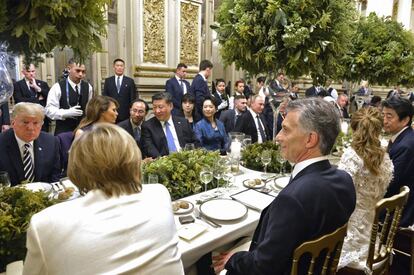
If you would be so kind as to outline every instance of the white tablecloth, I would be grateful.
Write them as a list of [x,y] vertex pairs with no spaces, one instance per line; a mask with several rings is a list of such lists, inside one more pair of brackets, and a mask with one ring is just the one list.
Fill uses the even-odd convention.
[[[254,232],[260,217],[260,212],[248,208],[247,214],[243,219],[232,222],[226,222],[220,221],[222,228],[214,228],[204,222],[204,221],[196,219],[195,222],[203,225],[207,227],[207,231],[196,237],[190,241],[180,239],[179,244],[179,248],[182,254],[182,259],[184,268],[188,268],[196,262],[199,258],[205,254],[245,236],[251,236]],[[244,168],[240,168],[243,173],[235,178],[235,187],[231,188],[231,195],[246,189],[242,184],[243,180],[247,179],[260,178],[261,173]],[[197,208],[196,201],[203,193],[184,198],[182,199],[192,202]],[[178,230],[182,226],[178,219],[179,215],[176,215],[175,219]],[[215,190],[211,190],[207,192],[212,194]],[[273,184],[272,180],[267,184]],[[272,195],[277,195],[277,193],[272,193]]]

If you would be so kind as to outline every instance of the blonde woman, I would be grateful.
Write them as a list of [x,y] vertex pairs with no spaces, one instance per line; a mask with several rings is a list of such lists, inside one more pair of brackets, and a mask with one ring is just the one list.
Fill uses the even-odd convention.
[[27,235],[27,245],[28,251],[25,262],[23,274],[63,274],[184,274],[180,254],[177,247],[178,239],[172,211],[170,196],[165,186],[158,184],[141,185],[141,154],[134,139],[124,130],[118,126],[106,123],[100,123],[93,126],[91,130],[85,132],[73,143],[69,157],[68,176],[84,196],[77,199],[54,205],[36,214],[32,217]]
[[351,120],[351,126],[353,133],[351,147],[346,149],[340,161],[338,168],[347,171],[353,179],[354,184],[357,196],[356,207],[348,223],[348,231],[344,243],[339,264],[339,268],[347,266],[357,269],[364,270],[370,273],[366,268],[366,262],[372,225],[374,217],[376,203],[383,198],[393,174],[393,164],[384,148],[381,147],[379,138],[382,128],[382,119],[380,111],[377,108],[370,107],[363,108],[353,113]]

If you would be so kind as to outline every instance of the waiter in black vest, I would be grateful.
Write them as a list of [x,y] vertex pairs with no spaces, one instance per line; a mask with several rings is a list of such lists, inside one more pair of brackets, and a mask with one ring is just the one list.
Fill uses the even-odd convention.
[[93,96],[92,86],[87,82],[82,80],[86,74],[85,65],[77,62],[72,58],[68,63],[69,74],[68,78],[64,79],[59,82],[54,84],[50,90],[47,100],[46,109],[46,115],[51,119],[56,120],[56,124],[55,135],[63,132],[72,131],[76,128],[84,115],[87,103]]

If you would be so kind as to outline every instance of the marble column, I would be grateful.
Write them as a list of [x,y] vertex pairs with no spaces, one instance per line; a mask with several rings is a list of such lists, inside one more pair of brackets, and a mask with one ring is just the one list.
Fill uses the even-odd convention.
[[412,0],[399,0],[398,3],[398,8],[397,21],[403,24],[404,28],[406,29],[410,29],[411,22],[412,4]]

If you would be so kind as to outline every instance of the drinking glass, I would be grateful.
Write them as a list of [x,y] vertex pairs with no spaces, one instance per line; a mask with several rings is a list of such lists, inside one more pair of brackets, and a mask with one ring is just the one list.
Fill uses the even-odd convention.
[[216,180],[217,184],[216,186],[218,189],[219,185],[219,182],[223,175],[223,172],[222,167],[221,167],[217,165],[217,166],[214,167],[213,176]]
[[148,177],[148,184],[155,184],[159,182],[158,179],[158,175],[154,174],[149,174]]
[[0,188],[6,187],[10,187],[11,185],[10,178],[8,172],[4,171],[0,171]]
[[284,170],[285,160],[281,154],[280,151],[276,156],[276,160],[280,165],[280,174],[283,175],[284,175]]
[[188,151],[189,150],[194,150],[195,148],[195,147],[194,143],[188,143],[186,144],[185,145],[184,150]]
[[272,152],[269,150],[264,150],[261,154],[261,162],[263,163],[264,167],[264,174],[262,174],[262,177],[267,177],[267,168],[268,164],[270,164],[272,156]]
[[246,134],[243,140],[243,142],[244,148],[245,148],[250,145],[251,145],[252,141],[251,136],[247,135]]
[[203,191],[207,191],[208,189],[208,183],[210,183],[212,181],[213,177],[213,173],[210,168],[204,167],[206,168],[202,168],[202,170],[200,172],[200,179],[204,184],[205,190]]

